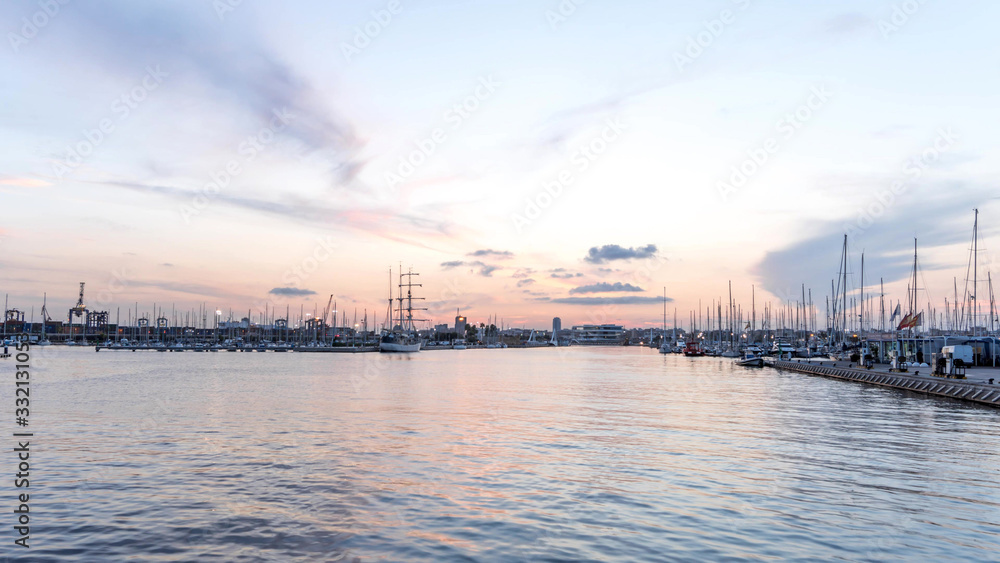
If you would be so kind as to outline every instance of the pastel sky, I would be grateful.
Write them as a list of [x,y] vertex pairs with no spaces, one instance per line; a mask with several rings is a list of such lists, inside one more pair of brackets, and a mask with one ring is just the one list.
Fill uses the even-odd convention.
[[865,250],[867,281],[883,278],[893,299],[905,294],[914,237],[919,238],[928,299],[937,307],[952,294],[953,278],[964,284],[974,207],[981,211],[981,270],[995,272],[997,244],[1000,99],[999,5],[995,2],[722,0],[708,2],[467,0],[250,2],[198,1],[2,2],[0,66],[0,289],[15,307],[38,310],[43,292],[56,318],[75,302],[78,282],[86,280],[90,305],[107,309],[161,306],[247,309],[322,308],[333,293],[341,310],[383,314],[390,266],[420,271],[431,319],[450,322],[457,307],[477,321],[496,313],[509,325],[546,327],[558,315],[565,325],[607,320],[641,327],[661,324],[663,287],[685,325],[689,311],[726,295],[729,279],[743,304],[756,285],[758,302],[794,299],[803,283],[821,303],[837,270],[842,236],[849,230],[853,261]]

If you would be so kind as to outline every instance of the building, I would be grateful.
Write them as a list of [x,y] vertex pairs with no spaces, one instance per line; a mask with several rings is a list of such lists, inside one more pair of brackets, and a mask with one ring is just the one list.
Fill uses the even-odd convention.
[[552,329],[553,333],[558,333],[562,328],[561,322],[561,318],[557,317],[555,317],[552,321]]
[[620,325],[603,324],[601,325],[586,325],[574,326],[572,332],[572,343],[582,345],[622,345],[625,340],[625,332],[624,327]]
[[465,334],[467,321],[466,317],[459,315],[455,317],[455,332],[461,337]]
[[435,333],[440,334],[445,334],[451,331],[449,325],[445,324],[437,324],[439,325],[435,325],[434,329]]

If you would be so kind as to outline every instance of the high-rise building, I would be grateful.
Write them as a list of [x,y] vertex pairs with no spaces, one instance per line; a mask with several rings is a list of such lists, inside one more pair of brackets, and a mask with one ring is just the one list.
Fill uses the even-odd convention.
[[458,337],[463,338],[466,331],[466,324],[467,320],[465,316],[461,316],[459,309],[458,314],[455,319],[455,332],[460,336]]
[[552,330],[554,333],[558,333],[561,329],[561,318],[557,317],[554,317],[552,323]]

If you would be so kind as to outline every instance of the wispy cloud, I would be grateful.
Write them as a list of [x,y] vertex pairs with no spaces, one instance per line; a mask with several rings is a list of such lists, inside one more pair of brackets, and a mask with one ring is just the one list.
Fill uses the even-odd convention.
[[466,266],[472,269],[478,269],[478,274],[485,277],[490,277],[493,273],[502,268],[499,266],[488,264],[481,261],[462,261],[450,261],[441,263],[441,267],[446,270]]
[[278,287],[270,290],[268,294],[284,296],[303,296],[316,295],[316,292],[308,289],[288,287]]
[[522,288],[531,285],[535,283],[534,279],[529,278],[527,279],[523,279],[517,282],[517,284],[516,284],[518,288]]
[[[452,223],[443,220],[439,221],[429,218],[430,213],[415,212],[409,213],[395,212],[389,209],[371,209],[367,210],[332,207],[322,199],[285,194],[279,201],[258,198],[230,192],[221,192],[214,195],[212,205],[222,205],[302,223],[304,221],[320,225],[353,230],[395,241],[422,247],[427,246],[405,234],[409,233],[422,235],[421,240],[450,238],[454,236]],[[149,193],[171,198],[182,204],[187,204],[199,193],[172,186],[120,181],[110,181],[99,184],[123,188],[138,192]]]
[[845,13],[828,19],[824,23],[824,30],[828,33],[838,35],[843,34],[848,35],[861,33],[877,29],[876,23],[870,18],[860,13]]
[[172,3],[110,1],[98,3],[81,3],[73,5],[73,17],[59,23],[72,26],[66,34],[85,37],[86,41],[73,40],[77,57],[92,56],[104,69],[115,68],[129,74],[153,61],[169,72],[183,74],[187,83],[196,81],[221,93],[227,106],[241,108],[261,120],[269,120],[273,111],[285,109],[296,115],[287,132],[312,150],[334,151],[344,159],[337,166],[355,174],[352,156],[361,145],[352,125],[329,104],[330,97],[319,93],[292,68],[273,55],[254,34],[231,32],[219,23],[212,9],[192,9]]
[[[625,296],[621,297],[571,297],[551,299],[550,302],[558,304],[591,306],[594,305],[646,305],[664,302],[663,297],[632,296]],[[667,302],[673,301],[673,299],[668,297]]]
[[625,292],[644,292],[642,288],[627,283],[617,282],[613,283],[602,282],[598,283],[586,285],[571,289],[569,293],[574,294],[602,293]]
[[653,256],[657,251],[656,245],[652,244],[636,248],[626,248],[616,244],[613,244],[600,247],[593,247],[588,251],[588,255],[584,259],[586,262],[594,264],[603,264],[612,261],[636,259],[648,258]]
[[515,253],[508,251],[498,251],[490,249],[483,249],[481,250],[477,250],[468,254],[466,256],[481,258],[491,258],[504,260],[513,258]]
[[0,175],[0,184],[5,185],[19,187],[42,187],[51,186],[52,183],[39,179],[27,177],[20,177]]
[[580,277],[584,277],[582,273],[575,272],[571,272],[563,268],[558,268],[550,270],[550,277],[558,279],[570,279]]

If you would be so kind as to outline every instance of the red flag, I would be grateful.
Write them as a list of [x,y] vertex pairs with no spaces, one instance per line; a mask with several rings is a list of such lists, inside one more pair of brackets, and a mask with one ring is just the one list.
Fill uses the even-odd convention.
[[907,314],[901,321],[896,330],[901,330],[909,328],[914,328],[918,326],[922,325],[923,319],[923,314],[922,312],[915,315],[913,314]]
[[913,315],[908,313],[903,318],[898,325],[896,330],[902,330],[910,327],[913,319]]

